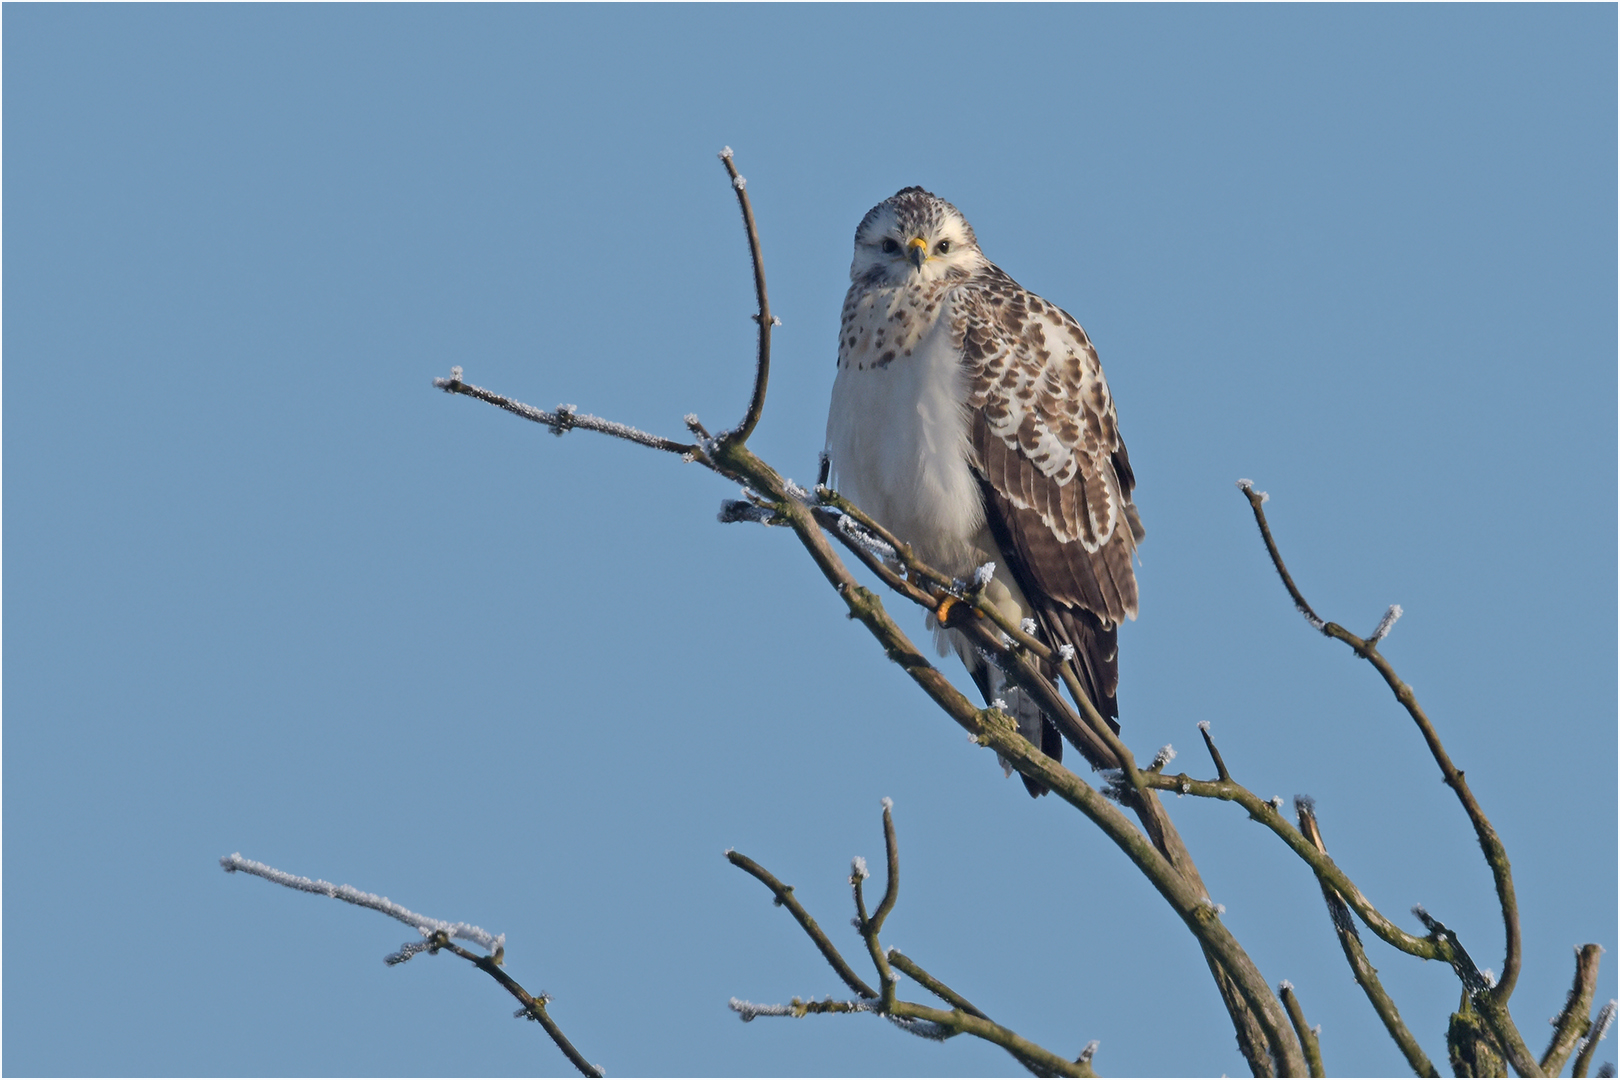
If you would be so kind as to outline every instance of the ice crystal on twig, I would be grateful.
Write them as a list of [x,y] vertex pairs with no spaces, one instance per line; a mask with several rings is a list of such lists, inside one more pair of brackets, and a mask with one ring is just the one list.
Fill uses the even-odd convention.
[[916,1036],[934,1041],[945,1041],[954,1033],[951,1029],[931,1021],[911,1019],[886,1014],[885,1018],[898,1027]]
[[394,966],[406,962],[419,953],[433,949],[433,943],[429,940],[420,940],[403,944],[398,951],[384,957],[385,965]]
[[894,802],[892,798],[886,796],[881,799],[881,804],[884,810],[892,812],[894,804]]
[[461,382],[463,374],[463,369],[459,364],[451,367],[450,377],[453,382]]
[[1059,646],[1058,651],[1061,660],[1065,662],[1073,661],[1076,655],[1075,648],[1072,644],[1066,643]]
[[326,896],[380,912],[408,925],[426,937],[437,931],[442,931],[451,937],[472,942],[492,952],[504,949],[505,935],[491,934],[479,927],[460,922],[447,922],[416,913],[383,897],[361,891],[349,885],[335,885],[327,881],[296,876],[234,853],[219,860],[223,869],[228,873],[243,872],[292,889]]
[[1280,812],[1284,804],[1284,799],[1280,796],[1276,796],[1267,802],[1275,811]]
[[852,858],[851,869],[851,880],[864,880],[869,879],[870,875],[865,858],[858,855]]
[[1100,788],[1101,793],[1107,798],[1117,803],[1122,803],[1126,800],[1127,788],[1122,768],[1105,768],[1097,771],[1102,781]]
[[1100,1040],[1093,1039],[1087,1043],[1076,1060],[1077,1064],[1088,1064],[1093,1058],[1100,1045]]
[[738,1014],[743,1022],[750,1022],[758,1016],[793,1016],[793,1011],[789,1006],[780,1004],[770,1005],[761,1005],[733,997],[729,1002],[729,1007]]
[[1385,638],[1402,615],[1404,611],[1400,605],[1396,604],[1390,606],[1368,640],[1370,644],[1377,644]]
[[992,708],[1005,712],[1009,712],[1009,705],[1005,699],[998,697],[991,701]]
[[975,569],[972,582],[974,588],[984,588],[992,581],[997,565],[993,562],[988,562]]
[[1027,635],[1034,636],[1037,631],[1037,626],[1034,618],[1023,618],[1020,623],[1020,630]]
[[1269,500],[1269,493],[1254,490],[1253,481],[1244,477],[1236,482],[1236,486],[1247,493],[1251,492],[1259,497],[1261,503],[1263,504]]
[[772,326],[779,327],[783,325],[781,318],[773,315],[771,320]]
[[1577,1045],[1577,1056],[1583,1055],[1588,1045],[1602,1041],[1615,1020],[1617,1002],[1612,999],[1599,1010],[1597,1015],[1593,1020],[1587,1035],[1581,1038]]
[[729,160],[733,158],[734,154],[732,148],[727,145],[718,153],[718,157],[723,160]]
[[848,514],[841,514],[838,520],[838,529],[879,559],[892,560],[897,558],[897,553],[894,548],[869,532]]
[[1162,769],[1176,758],[1177,753],[1171,744],[1167,744],[1158,750],[1149,767],[1154,772]]
[[733,186],[740,191],[745,190],[746,186],[746,178],[738,174],[733,181]]

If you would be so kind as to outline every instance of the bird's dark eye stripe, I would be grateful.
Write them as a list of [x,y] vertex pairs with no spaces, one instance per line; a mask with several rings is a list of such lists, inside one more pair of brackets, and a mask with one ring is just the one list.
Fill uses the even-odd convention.
[[885,253],[896,253],[899,249],[899,245],[897,241],[891,237],[885,237],[882,242],[881,247]]

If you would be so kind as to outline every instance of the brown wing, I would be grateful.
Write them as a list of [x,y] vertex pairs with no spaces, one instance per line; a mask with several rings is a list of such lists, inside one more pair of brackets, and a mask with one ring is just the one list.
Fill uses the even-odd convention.
[[1037,610],[1049,640],[1075,646],[1075,672],[1101,714],[1117,718],[1117,625],[1122,618],[1135,617],[1138,596],[1131,555],[1144,535],[1131,498],[1135,480],[1118,429],[1115,408],[1095,352],[1081,327],[1067,313],[1025,290],[992,265],[952,293],[952,329],[965,363],[972,445],[983,490],[987,520],[1013,576]]

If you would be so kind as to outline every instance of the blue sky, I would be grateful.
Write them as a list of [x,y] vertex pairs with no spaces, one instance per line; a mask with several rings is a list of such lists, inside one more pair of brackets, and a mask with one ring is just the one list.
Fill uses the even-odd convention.
[[[1116,849],[1056,799],[1032,801],[880,655],[785,533],[714,522],[729,485],[669,458],[581,433],[562,438],[429,385],[447,370],[545,408],[560,402],[672,435],[690,411],[717,427],[742,414],[752,359],[751,284],[734,202],[713,153],[731,144],[756,202],[780,330],[769,406],[753,448],[801,482],[816,470],[854,224],[901,185],[925,184],[963,209],[992,260],[1082,321],[1102,353],[1140,484],[1142,617],[1122,631],[1122,724],[1139,756],[1171,742],[1191,773],[1209,773],[1194,725],[1208,719],[1235,776],[1265,795],[1315,795],[1330,850],[1374,902],[1409,929],[1420,902],[1498,969],[1502,934],[1484,861],[1415,730],[1366,666],[1304,626],[1275,582],[1234,479],[1255,479],[1296,578],[1322,615],[1366,633],[1390,602],[1407,611],[1384,651],[1416,689],[1514,857],[1527,949],[1514,1012],[1536,1050],[1568,984],[1576,942],[1616,946],[1615,10],[1610,6],[606,7],[8,6],[4,12],[6,1073],[534,1074],[568,1065],[486,977],[445,956],[383,967],[408,932],[378,916],[218,870],[230,851],[508,934],[508,965],[608,1074],[978,1074],[1016,1071],[994,1047],[918,1041],[868,1017],[738,1022],[725,1003],[837,992],[835,977],[769,896],[720,857],[733,846],[771,867],[849,948],[847,859],[880,855],[879,799],[895,799],[905,882],[887,939],[1018,1032],[1071,1055],[1095,1037],[1104,1074],[1239,1073],[1244,1068],[1191,937]],[[1295,983],[1332,1073],[1381,1074],[1403,1066],[1343,965],[1312,877],[1233,806],[1169,803],[1229,924],[1270,980]],[[1371,944],[1372,959],[1430,1054],[1441,1060],[1455,977]]]

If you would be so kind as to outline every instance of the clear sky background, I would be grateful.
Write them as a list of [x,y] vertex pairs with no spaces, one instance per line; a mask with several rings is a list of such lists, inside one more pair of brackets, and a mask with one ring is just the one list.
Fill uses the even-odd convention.
[[[752,285],[735,204],[714,152],[731,144],[755,198],[781,332],[758,453],[804,483],[815,476],[855,223],[901,185],[924,184],[963,209],[992,260],[1082,321],[1101,350],[1140,483],[1142,617],[1122,630],[1123,734],[1142,757],[1171,742],[1191,773],[1211,774],[1194,725],[1208,719],[1235,776],[1266,796],[1315,795],[1331,852],[1377,905],[1411,931],[1421,902],[1499,971],[1503,937],[1488,873],[1467,824],[1410,722],[1371,669],[1304,625],[1271,572],[1235,479],[1255,479],[1296,578],[1321,613],[1365,634],[1391,602],[1407,610],[1384,650],[1417,691],[1508,845],[1523,913],[1526,960],[1514,1012],[1538,1052],[1585,940],[1607,948],[1599,1000],[1616,991],[1616,11],[1612,6],[636,7],[7,6],[4,13],[5,984],[6,1073],[566,1074],[567,1062],[488,978],[449,956],[381,964],[411,932],[377,915],[219,871],[231,851],[508,934],[508,965],[608,1074],[977,1074],[1019,1071],[1000,1050],[965,1039],[932,1045],[866,1016],[740,1023],[725,1003],[840,992],[836,978],[768,893],[721,858],[734,846],[776,871],[850,952],[848,858],[880,856],[879,799],[895,799],[905,883],[887,938],[1005,1024],[1071,1056],[1095,1037],[1104,1074],[1244,1072],[1194,940],[1117,849],[1055,798],[1032,801],[880,655],[787,533],[714,521],[730,485],[671,458],[583,433],[562,437],[429,385],[448,371],[546,408],[559,402],[673,435],[689,411],[720,428],[742,415],[753,361]],[[1295,983],[1333,1073],[1401,1073],[1403,1063],[1350,978],[1309,872],[1232,805],[1169,800],[1228,923],[1270,980]],[[1458,983],[1367,938],[1373,962],[1437,1062]]]

